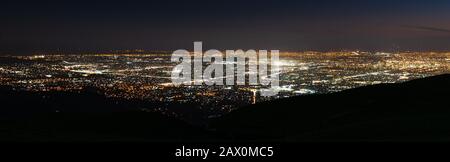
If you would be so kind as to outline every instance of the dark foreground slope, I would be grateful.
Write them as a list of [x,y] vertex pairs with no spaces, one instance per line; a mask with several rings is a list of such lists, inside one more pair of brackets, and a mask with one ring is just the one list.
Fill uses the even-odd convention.
[[95,93],[93,89],[78,93],[60,92],[35,92],[13,91],[7,87],[1,87],[0,92],[0,141],[148,141],[152,142],[177,141],[195,141],[209,137],[208,133],[201,128],[196,127],[177,119],[167,117],[157,113],[146,112],[140,111],[140,107],[151,106],[146,103],[113,99],[108,99]]
[[14,91],[0,87],[0,141],[147,141],[160,142],[169,141],[173,142],[204,141],[331,141],[450,141],[450,107],[447,103],[450,99],[450,75],[443,75],[397,84],[389,84],[364,87],[331,94],[321,95],[303,96],[262,103],[244,108],[209,123],[208,130],[188,124],[182,121],[155,113],[144,112],[139,109],[146,107],[150,108],[155,105],[144,102],[114,100],[105,98],[90,91],[78,93],[37,93]]
[[310,141],[450,141],[450,87],[450,75],[442,75],[398,84],[389,84],[370,86],[344,91],[339,93],[323,95],[303,96],[257,104],[237,111],[215,121],[212,125],[216,130],[227,133],[230,138],[242,140]]

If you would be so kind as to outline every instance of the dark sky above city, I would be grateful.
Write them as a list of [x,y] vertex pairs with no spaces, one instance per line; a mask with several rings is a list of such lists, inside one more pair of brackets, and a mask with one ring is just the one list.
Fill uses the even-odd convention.
[[295,1],[281,0],[204,0],[124,1],[16,1],[3,2],[0,6],[0,52],[7,53],[35,52],[45,50],[83,50],[94,51],[99,50],[132,49],[161,50],[193,49],[193,41],[203,41],[205,49],[255,49],[304,50],[317,50],[321,51],[340,50],[352,50],[356,49],[389,51],[402,50],[445,50],[450,51],[450,1],[446,0],[302,0]]

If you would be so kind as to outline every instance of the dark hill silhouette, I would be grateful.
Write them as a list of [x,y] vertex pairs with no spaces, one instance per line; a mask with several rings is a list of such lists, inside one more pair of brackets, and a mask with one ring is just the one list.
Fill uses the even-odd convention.
[[358,88],[332,94],[303,96],[262,103],[241,109],[214,121],[210,126],[218,131],[226,133],[228,137],[238,140],[252,140],[259,141],[263,140],[288,141],[450,141],[450,108],[449,104],[450,98],[450,75],[443,75],[396,84],[384,84]]
[[202,140],[211,135],[203,129],[189,124],[178,119],[168,117],[157,113],[140,111],[140,107],[149,106],[146,102],[113,99],[109,99],[97,94],[95,89],[88,89],[82,92],[37,92],[15,91],[8,87],[0,87],[0,141],[151,141],[155,142],[168,141],[193,141]]
[[[68,92],[35,92],[13,91],[8,87],[0,87],[0,141],[154,141],[188,142],[209,141],[361,141],[450,141],[450,108],[447,104],[450,98],[450,75],[443,75],[397,84],[386,84],[363,87],[332,94],[302,96],[262,103],[243,108],[210,122],[207,130],[187,123],[181,120],[154,113],[144,112],[140,110],[143,106],[152,106],[145,102],[109,99],[97,94],[95,89],[88,89],[83,92],[76,93]],[[184,105],[174,105],[174,108],[179,107],[189,108]]]

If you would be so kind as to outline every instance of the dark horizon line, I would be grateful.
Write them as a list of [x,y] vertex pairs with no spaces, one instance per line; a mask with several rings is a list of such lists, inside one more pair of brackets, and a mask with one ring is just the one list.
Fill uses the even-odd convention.
[[[82,51],[77,51],[73,50],[73,51],[68,50],[60,51],[50,51],[28,52],[23,53],[17,52],[18,53],[6,52],[0,52],[0,57],[5,56],[22,56],[45,55],[78,55],[89,54],[87,55],[94,54],[137,54],[135,55],[144,54],[171,54],[176,50],[152,50],[130,49],[125,49],[123,50],[100,50],[96,51],[92,50]],[[439,53],[443,53],[450,52],[450,50],[395,50],[397,51],[391,50],[370,50],[348,49],[341,49],[339,50],[279,50],[280,53],[296,53],[294,52],[303,53],[308,52],[317,53],[321,53],[344,52],[350,52],[373,53],[382,52],[391,53],[408,53],[421,52],[434,53],[432,52]],[[243,50],[245,51],[250,50],[254,50],[259,51],[259,49],[233,49],[236,50]],[[188,50],[189,52],[193,52],[193,50]],[[218,50],[224,52],[227,50]],[[202,51],[204,52],[210,49],[208,49]],[[266,50],[269,51],[271,50]]]

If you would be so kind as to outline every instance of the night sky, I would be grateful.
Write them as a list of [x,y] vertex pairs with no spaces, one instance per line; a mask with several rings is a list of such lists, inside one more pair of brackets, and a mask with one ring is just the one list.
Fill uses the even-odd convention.
[[31,2],[16,0],[9,2],[3,2],[0,6],[0,53],[11,53],[32,52],[46,50],[84,50],[88,51],[128,49],[164,50],[193,49],[193,41],[204,41],[204,49],[276,49],[288,51],[316,50],[320,51],[341,50],[378,50],[385,51],[408,50],[420,51],[433,50],[450,50],[450,0],[319,0],[297,1],[276,0],[268,1],[244,0],[202,1],[198,0],[134,1],[49,1]]

